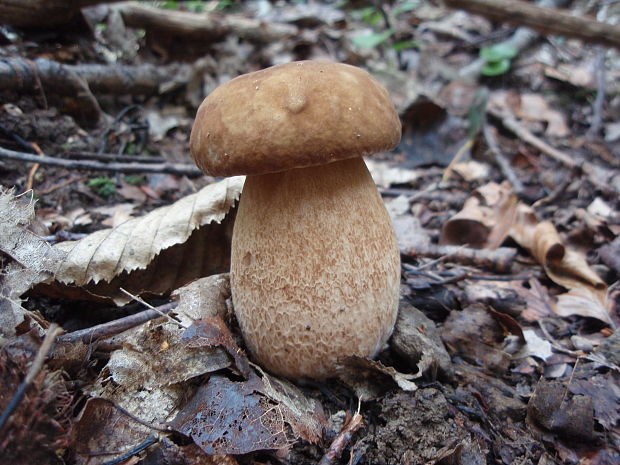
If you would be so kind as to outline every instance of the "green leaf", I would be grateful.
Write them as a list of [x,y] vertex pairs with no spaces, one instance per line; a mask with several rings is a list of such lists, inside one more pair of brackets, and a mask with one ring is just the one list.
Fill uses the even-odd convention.
[[408,49],[418,49],[420,46],[418,42],[409,40],[411,41],[404,41],[398,42],[393,45],[394,50],[399,51],[405,50]]
[[124,178],[126,183],[130,184],[131,185],[140,185],[145,184],[146,180],[145,176],[141,175],[126,175]]
[[373,48],[379,45],[384,42],[393,34],[393,30],[389,30],[379,33],[373,33],[355,36],[352,40],[353,44],[361,48]]
[[500,43],[487,47],[480,49],[480,57],[484,58],[488,62],[498,62],[507,59],[511,59],[515,57],[518,53],[516,48]]
[[484,76],[497,76],[506,73],[510,68],[510,59],[503,59],[503,60],[492,62],[487,62],[481,71]]
[[354,10],[351,11],[351,15],[354,19],[359,20],[372,25],[377,24],[382,18],[382,14],[375,6],[371,6]]
[[112,196],[116,193],[116,182],[112,179],[108,177],[97,177],[92,179],[88,182],[88,186],[99,195],[105,198]]
[[159,7],[165,9],[179,10],[179,2],[175,0],[167,0],[160,4]]
[[410,1],[405,1],[396,5],[392,11],[393,15],[397,16],[403,13],[411,11],[419,7],[420,3],[419,1],[413,0],[408,0]]

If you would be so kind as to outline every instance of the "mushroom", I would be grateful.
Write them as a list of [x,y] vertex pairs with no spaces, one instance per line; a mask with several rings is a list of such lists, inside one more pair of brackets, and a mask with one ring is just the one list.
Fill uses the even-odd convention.
[[400,140],[401,124],[387,90],[365,71],[349,65],[327,62],[304,61],[284,64],[240,76],[214,90],[199,107],[190,140],[191,151],[197,165],[206,173],[213,176],[247,175],[234,226],[231,257],[231,287],[234,309],[247,348],[256,360],[273,373],[292,378],[323,378],[334,376],[339,358],[354,355],[371,358],[378,353],[391,334],[397,314],[400,280],[400,256],[391,220],[362,157],[375,152],[394,148]]

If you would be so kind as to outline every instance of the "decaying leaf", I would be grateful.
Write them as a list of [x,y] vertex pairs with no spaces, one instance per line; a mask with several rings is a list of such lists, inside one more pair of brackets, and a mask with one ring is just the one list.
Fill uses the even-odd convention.
[[222,347],[234,361],[235,366],[244,377],[248,379],[250,375],[250,369],[248,360],[244,353],[237,345],[233,336],[222,319],[216,316],[197,321],[188,328],[183,334],[182,339],[188,348],[213,347]]
[[164,422],[173,417],[187,392],[187,387],[182,384],[192,378],[228,367],[231,363],[228,357],[222,349],[208,347],[188,348],[181,340],[182,330],[169,322],[152,321],[138,329],[125,339],[124,348],[113,352],[99,379],[90,391],[91,395],[109,399],[133,414],[146,421]]
[[280,449],[290,445],[286,432],[286,426],[280,405],[257,393],[260,381],[257,377],[251,382],[234,382],[223,376],[212,376],[207,384],[199,388],[195,395],[172,422],[172,426],[181,433],[189,437],[208,454],[243,454],[258,450]]
[[417,390],[417,386],[412,380],[421,377],[421,373],[409,374],[401,373],[392,367],[383,365],[381,362],[358,356],[350,356],[341,361],[338,370],[338,378],[354,390],[357,397],[364,401],[376,399],[382,396],[396,385],[404,391],[413,391]]
[[595,438],[594,427],[594,415],[592,399],[589,395],[570,395],[569,388],[564,382],[543,380],[538,383],[535,392],[528,405],[528,422],[567,439],[591,441]]
[[15,327],[21,323],[26,312],[21,306],[19,298],[24,293],[33,285],[50,277],[55,269],[56,263],[64,258],[64,253],[51,247],[48,243],[27,229],[34,218],[34,200],[24,201],[13,196],[12,192],[0,189],[0,252],[9,258],[0,275],[0,345],[15,336]]
[[84,464],[95,465],[106,463],[120,455],[133,449],[146,438],[153,433],[151,429],[137,422],[117,408],[109,401],[99,398],[91,398],[86,403],[79,415],[73,429],[76,459],[76,463],[80,465]]
[[159,294],[167,292],[200,277],[228,270],[231,223],[226,215],[239,197],[243,183],[243,177],[234,177],[207,186],[197,193],[183,198],[171,205],[159,208],[142,217],[130,219],[115,228],[98,231],[81,240],[57,244],[54,249],[65,255],[57,267],[54,278],[46,287],[40,287],[39,291],[58,297],[87,298],[89,294],[111,298],[118,304],[128,303],[129,299],[126,294],[119,291],[121,287],[134,294]]
[[406,303],[401,302],[396,323],[391,341],[391,348],[400,358],[404,362],[408,365],[407,369],[423,374],[430,372],[431,376],[439,374],[447,378],[451,378],[453,373],[450,357],[444,346],[435,323],[427,317],[418,309]]

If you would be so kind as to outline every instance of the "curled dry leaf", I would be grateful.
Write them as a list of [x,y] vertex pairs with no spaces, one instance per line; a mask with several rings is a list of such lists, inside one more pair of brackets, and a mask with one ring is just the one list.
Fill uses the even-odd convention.
[[441,244],[468,244],[475,247],[492,249],[498,247],[509,236],[530,253],[544,268],[548,276],[557,284],[569,290],[567,294],[560,296],[553,310],[561,316],[577,315],[596,318],[614,327],[609,311],[611,304],[607,294],[607,286],[587,263],[585,256],[564,245],[554,225],[548,221],[540,221],[532,208],[518,201],[507,184],[490,183],[477,189],[466,202],[462,210],[444,224],[440,240]]
[[412,392],[417,390],[417,386],[413,380],[421,377],[422,373],[410,374],[401,373],[392,367],[383,365],[381,362],[358,356],[350,356],[340,361],[337,374],[339,379],[351,388],[359,399],[366,401],[377,399],[382,396],[396,385],[404,391],[408,391]]
[[465,203],[461,211],[448,220],[444,225],[441,232],[440,244],[444,245],[451,244],[467,244],[471,247],[495,250],[501,245],[508,235],[516,217],[517,198],[510,188],[508,183],[489,183],[475,190],[472,195]]
[[167,292],[200,277],[227,270],[230,253],[230,236],[232,223],[227,215],[240,194],[243,183],[243,177],[235,177],[207,186],[197,193],[183,198],[171,205],[159,208],[142,217],[130,219],[115,228],[98,231],[81,240],[57,244],[54,249],[66,256],[60,260],[54,276],[54,281],[45,286],[39,286],[38,291],[58,297],[87,298],[89,294],[113,299],[118,304],[128,303],[129,298],[119,291],[120,286],[134,294],[159,294]]
[[558,297],[558,301],[554,309],[556,313],[562,316],[578,315],[598,319],[614,327],[609,313],[610,303],[605,282],[590,268],[584,256],[574,250],[566,248],[553,224],[549,222],[539,222],[532,208],[521,203],[518,208],[517,219],[510,233],[514,240],[531,253],[534,257],[544,268],[550,279],[569,290],[569,292]]

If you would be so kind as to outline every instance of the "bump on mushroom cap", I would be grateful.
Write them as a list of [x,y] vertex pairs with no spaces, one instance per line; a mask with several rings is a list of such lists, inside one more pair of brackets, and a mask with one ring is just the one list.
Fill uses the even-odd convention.
[[386,89],[366,71],[346,64],[314,61],[299,61],[276,66],[240,76],[217,88],[205,99],[199,108],[190,138],[190,148],[196,164],[207,174],[215,176],[249,175],[283,171],[294,168],[314,166],[394,148],[401,138],[401,122]]

